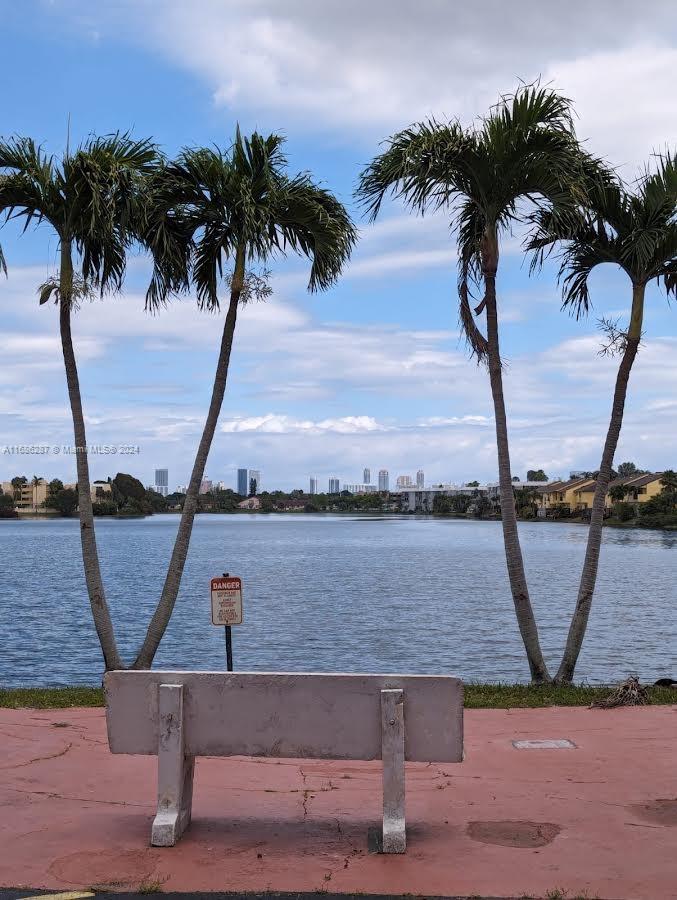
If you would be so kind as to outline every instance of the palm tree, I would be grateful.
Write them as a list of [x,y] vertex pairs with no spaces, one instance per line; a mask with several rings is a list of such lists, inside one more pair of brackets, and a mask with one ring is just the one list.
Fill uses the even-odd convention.
[[608,490],[608,494],[612,501],[617,502],[622,502],[628,494],[629,490],[625,485],[619,484],[611,486]]
[[[507,566],[515,611],[534,683],[549,680],[528,591],[518,533],[511,474],[500,348],[496,283],[501,238],[526,216],[526,207],[546,208],[571,202],[568,190],[584,160],[572,129],[570,102],[552,91],[536,85],[522,87],[514,96],[502,98],[490,114],[473,127],[463,128],[458,121],[442,123],[432,119],[413,125],[390,138],[384,151],[363,171],[357,193],[373,222],[388,193],[423,215],[427,210],[448,209],[457,232],[459,268],[460,319],[472,351],[488,367],[494,407],[498,457],[500,501]],[[483,285],[483,298],[473,312],[486,317],[486,336],[477,324],[470,307],[469,294],[472,283]]]
[[[51,226],[59,242],[60,265],[59,274],[40,287],[40,304],[53,298],[59,310],[59,326],[75,440],[81,544],[85,576],[92,613],[107,669],[122,667],[101,576],[94,529],[87,453],[81,450],[87,446],[78,372],[71,332],[71,316],[79,301],[96,290],[101,296],[120,288],[124,276],[127,250],[136,237],[143,179],[158,166],[158,153],[152,142],[133,140],[128,134],[89,138],[72,154],[68,148],[60,162],[27,137],[0,141],[0,211],[6,218],[23,220],[24,228],[45,223]],[[159,275],[155,287],[159,293],[164,285]],[[4,257],[0,257],[0,266],[4,268]]]
[[666,494],[673,494],[677,493],[677,473],[673,470],[666,470],[661,474],[660,483],[662,488],[662,492]]
[[[281,137],[255,134],[244,139],[238,128],[233,146],[225,153],[212,149],[187,150],[159,176],[154,196],[154,210],[148,227],[152,231],[154,222],[171,220],[195,247],[192,274],[199,306],[214,311],[220,310],[219,283],[225,272],[229,295],[210,406],[196,454],[173,551],[162,593],[134,666],[142,669],[150,666],[174,608],[187,555],[198,498],[198,494],[223,401],[239,306],[252,297],[266,297],[270,292],[263,277],[247,271],[247,263],[263,264],[289,250],[312,260],[309,284],[310,291],[328,288],[336,279],[349,256],[357,234],[345,209],[330,192],[316,185],[307,174],[287,176]],[[157,306],[157,299],[151,290],[149,306]]]
[[559,241],[564,306],[569,307],[579,316],[588,311],[590,304],[588,280],[596,266],[608,263],[618,266],[628,277],[631,290],[631,312],[628,330],[619,329],[617,322],[601,321],[610,341],[602,351],[621,354],[616,380],[609,424],[594,495],[586,551],[575,608],[562,661],[555,679],[564,683],[572,680],[586,630],[595,587],[601,546],[605,499],[621,428],[631,370],[640,346],[646,286],[653,278],[662,283],[668,295],[677,293],[677,155],[657,155],[655,170],[646,169],[634,190],[628,190],[616,179],[593,179],[586,189],[586,206],[580,209],[552,210],[537,217],[537,229],[531,243],[539,262],[544,252]]

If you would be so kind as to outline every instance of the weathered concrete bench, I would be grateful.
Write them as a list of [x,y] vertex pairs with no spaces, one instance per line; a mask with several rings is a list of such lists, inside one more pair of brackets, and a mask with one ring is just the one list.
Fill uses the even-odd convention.
[[108,739],[112,753],[158,755],[158,804],[150,841],[155,846],[173,846],[190,822],[195,756],[235,756],[359,760],[383,759],[383,853],[405,852],[405,761],[460,762],[463,757],[463,687],[460,680],[450,676],[242,673],[162,671],[112,671],[105,675]]

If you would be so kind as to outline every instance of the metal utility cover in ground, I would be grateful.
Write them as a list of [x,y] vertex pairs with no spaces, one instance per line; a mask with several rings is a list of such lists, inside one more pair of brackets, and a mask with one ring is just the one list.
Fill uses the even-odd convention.
[[211,579],[211,594],[212,624],[219,626],[241,625],[243,620],[242,597],[242,583],[240,577],[227,576],[225,577]]
[[576,749],[576,745],[571,741],[567,739],[545,739],[543,740],[520,740],[512,741],[513,746],[517,749]]

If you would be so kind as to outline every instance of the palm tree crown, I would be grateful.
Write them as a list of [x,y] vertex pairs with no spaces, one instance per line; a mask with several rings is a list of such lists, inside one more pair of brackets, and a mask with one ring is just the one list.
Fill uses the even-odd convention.
[[[282,151],[283,138],[276,135],[243,137],[238,128],[233,146],[226,152],[210,148],[187,149],[159,174],[153,198],[155,203],[154,223],[173,218],[179,224],[176,228],[194,239],[192,276],[200,306],[219,308],[218,288],[226,260],[237,260],[238,250],[243,256],[243,261],[267,262],[271,257],[291,251],[312,258],[309,286],[311,291],[327,288],[338,276],[349,255],[356,238],[356,232],[344,207],[330,192],[315,184],[306,172],[290,178],[285,171],[287,161]],[[148,305],[156,305],[157,297],[151,292]]]
[[677,154],[656,154],[656,165],[653,171],[647,167],[634,190],[627,190],[618,179],[592,178],[586,186],[586,205],[540,212],[533,218],[537,226],[529,245],[536,253],[535,262],[539,263],[555,244],[559,241],[560,277],[563,287],[563,304],[572,308],[577,317],[589,310],[590,300],[588,283],[591,273],[597,266],[607,263],[616,264],[626,273],[634,286],[644,287],[654,278],[662,283],[668,294],[677,294]]
[[79,256],[81,276],[84,282],[97,287],[102,293],[120,288],[124,277],[127,251],[138,235],[139,203],[141,180],[158,166],[159,156],[156,146],[148,140],[133,140],[128,134],[114,134],[109,136],[88,138],[74,153],[67,152],[59,163],[30,138],[16,138],[0,142],[0,214],[4,213],[7,219],[22,219],[25,231],[32,223],[49,222],[63,245],[72,246]]
[[487,352],[486,340],[476,327],[468,302],[468,282],[486,273],[495,273],[498,262],[498,242],[500,235],[510,231],[516,223],[527,220],[527,208],[531,203],[540,208],[571,205],[572,190],[581,172],[598,164],[582,154],[573,134],[570,100],[538,85],[521,87],[512,97],[506,97],[477,125],[464,129],[458,121],[442,123],[432,118],[403,130],[388,140],[386,150],[363,171],[357,193],[373,221],[388,193],[419,213],[450,206],[458,228],[461,320],[473,352],[481,359]]

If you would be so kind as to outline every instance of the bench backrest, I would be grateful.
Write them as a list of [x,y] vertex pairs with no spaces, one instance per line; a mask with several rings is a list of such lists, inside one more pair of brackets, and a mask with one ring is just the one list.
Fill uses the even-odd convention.
[[405,759],[413,761],[459,762],[463,759],[463,686],[459,678],[448,676],[192,672],[152,671],[109,671],[104,678],[109,745],[112,752],[150,755],[158,753],[158,686],[164,683],[184,685],[183,711],[186,753],[193,756],[230,756],[235,755],[298,758],[368,760],[381,758],[382,744],[381,713],[381,689],[398,688],[404,691]]

